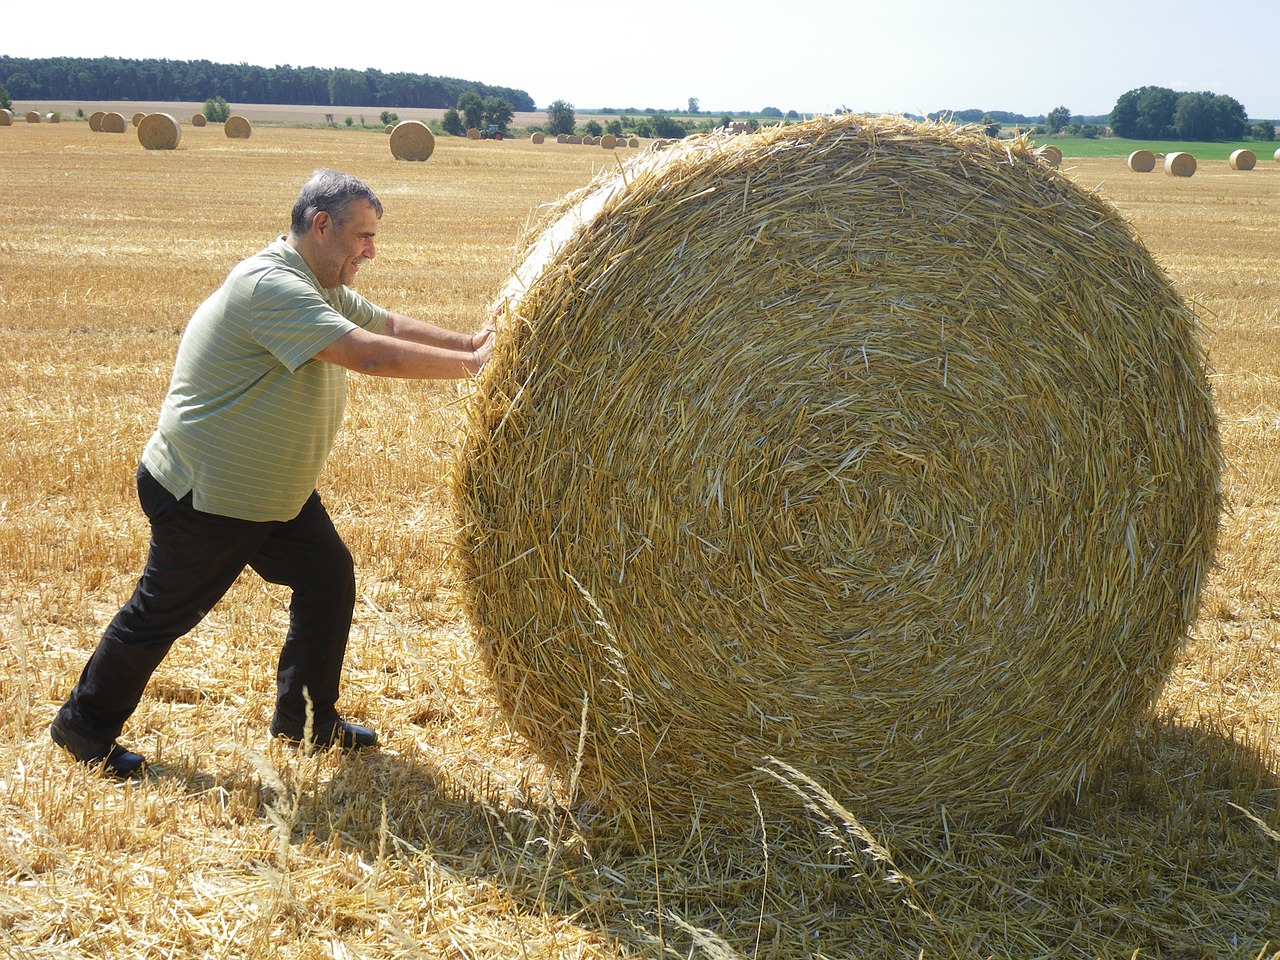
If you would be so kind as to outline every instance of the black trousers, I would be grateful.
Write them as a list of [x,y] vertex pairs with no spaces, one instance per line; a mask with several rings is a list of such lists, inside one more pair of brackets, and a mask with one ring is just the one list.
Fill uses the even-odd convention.
[[283,522],[255,522],[213,515],[193,509],[191,494],[178,501],[142,467],[138,471],[138,498],[152,525],[147,563],[133,594],[109,624],[56,721],[90,742],[108,744],[115,740],[140,701],[147,682],[175,641],[201,621],[248,565],[268,582],[291,587],[290,623],[278,661],[276,714],[272,726],[299,737],[303,731],[308,696],[312,704],[314,729],[321,732],[336,723],[341,671],[354,608],[355,588],[353,560],[315,491],[294,519]]

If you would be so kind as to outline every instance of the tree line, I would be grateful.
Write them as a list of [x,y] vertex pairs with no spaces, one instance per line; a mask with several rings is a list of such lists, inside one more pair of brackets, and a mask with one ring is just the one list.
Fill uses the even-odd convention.
[[0,56],[0,83],[14,100],[142,101],[147,100],[203,101],[215,97],[241,103],[438,108],[451,108],[465,91],[473,91],[482,98],[501,97],[516,111],[532,111],[536,105],[527,91],[455,78],[379,70],[283,66],[265,67],[246,64],[220,64],[205,60],[181,61],[163,59],[79,58],[51,58],[35,59]]
[[1251,126],[1244,106],[1232,97],[1208,92],[1180,92],[1160,86],[1145,86],[1130,90],[1120,96],[1110,114],[1110,126],[1116,137],[1149,140],[1176,139],[1190,141],[1235,141],[1251,136],[1257,139],[1274,139],[1275,125],[1268,121],[1260,121]]

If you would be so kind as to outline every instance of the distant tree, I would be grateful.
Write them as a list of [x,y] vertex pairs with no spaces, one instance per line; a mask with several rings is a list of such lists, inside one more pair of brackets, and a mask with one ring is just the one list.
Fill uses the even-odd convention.
[[572,104],[562,99],[557,99],[550,104],[547,111],[547,134],[558,135],[562,134],[569,135],[573,134],[576,126],[576,120],[574,108]]
[[1252,128],[1252,135],[1255,140],[1266,141],[1274,141],[1276,138],[1276,125],[1270,121],[1257,121]]
[[687,102],[688,104],[688,112],[695,114],[699,112],[700,102],[699,98],[695,97],[690,97]]
[[231,108],[224,98],[219,96],[205,101],[202,112],[208,122],[215,123],[223,123],[231,117]]
[[1215,139],[1224,140],[1238,140],[1246,136],[1249,129],[1247,114],[1243,105],[1230,96],[1209,94],[1212,98],[1216,127]]
[[783,114],[777,107],[766,107],[759,111],[761,117],[774,118],[782,118]]
[[605,126],[606,131],[617,138],[623,136],[624,130],[623,122],[619,119],[615,119],[608,122]]
[[466,90],[458,97],[456,108],[468,128],[478,128],[482,125],[484,116],[484,102],[480,95],[474,90]]
[[1180,139],[1194,141],[1207,141],[1215,139],[1216,123],[1214,104],[1212,98],[1202,93],[1184,93],[1177,99],[1174,114],[1173,131]]
[[732,125],[733,120],[732,116],[726,113],[721,116],[718,126],[727,128]]
[[666,139],[680,139],[687,135],[688,131],[683,124],[664,114],[655,114],[651,119],[652,132],[654,136]]
[[456,136],[465,136],[466,132],[466,126],[461,116],[456,108],[451,107],[447,109],[443,115],[441,122],[441,126],[445,133]]
[[347,69],[336,69],[330,74],[327,82],[330,104],[334,105],[351,106],[371,102],[369,88],[364,74],[358,71]]
[[790,120],[797,120],[801,118],[797,111],[793,110],[788,110],[785,116],[785,119]]
[[12,109],[12,102],[6,88],[0,83],[0,108],[5,109]]
[[381,122],[385,125],[395,125],[399,120],[398,115],[394,112],[385,110],[381,112],[380,117]]
[[583,126],[583,130],[585,134],[593,137],[597,137],[601,136],[603,132],[603,128],[597,120],[593,119],[586,122]]
[[651,120],[648,118],[643,118],[634,124],[633,129],[638,137],[649,138],[654,135]]
[[1095,139],[1103,133],[1105,129],[1091,123],[1081,125],[1078,136],[1088,139]]
[[1059,106],[1050,111],[1046,116],[1045,127],[1048,134],[1053,135],[1058,133],[1065,129],[1071,121],[1071,114],[1068,108],[1064,106]]
[[1002,128],[1002,124],[998,121],[994,120],[988,115],[984,115],[981,122],[987,135],[992,138],[998,138]]
[[496,124],[504,135],[506,134],[515,112],[510,103],[504,98],[497,96],[492,96],[484,99],[483,103],[484,111],[484,123],[489,124]]

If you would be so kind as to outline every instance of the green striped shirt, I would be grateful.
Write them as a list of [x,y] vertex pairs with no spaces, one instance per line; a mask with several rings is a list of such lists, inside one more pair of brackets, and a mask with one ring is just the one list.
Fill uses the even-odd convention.
[[281,238],[259,253],[235,266],[225,283],[195,311],[181,340],[168,393],[161,408],[158,426],[141,458],[152,475],[178,499],[192,491],[194,508],[208,513],[255,521],[280,521],[294,518],[314,489],[342,419],[346,397],[345,368],[312,359],[316,353],[358,326],[377,332],[386,324],[387,312],[345,286],[324,290],[300,255]]

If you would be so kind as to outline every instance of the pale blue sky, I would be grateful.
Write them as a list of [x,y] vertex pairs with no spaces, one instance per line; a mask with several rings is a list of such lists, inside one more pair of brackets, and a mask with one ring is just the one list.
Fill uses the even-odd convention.
[[1075,114],[1107,114],[1124,91],[1150,83],[1182,91],[1207,90],[1236,97],[1252,118],[1280,119],[1280,81],[1274,58],[1280,46],[1280,3],[1275,0],[974,0],[782,0],[708,3],[695,0],[492,0],[470,3],[381,0],[363,4],[320,2],[305,6],[260,0],[225,0],[177,15],[171,0],[142,0],[116,5],[87,0],[52,0],[39,6],[39,22],[7,31],[0,53],[23,57],[102,56],[368,68],[458,77],[525,89],[541,107],[563,98],[582,111],[595,107],[681,109],[695,96],[704,111],[756,110],[769,106],[808,114],[838,110],[924,113],[942,109],[993,109],[1035,115],[1063,104]]

